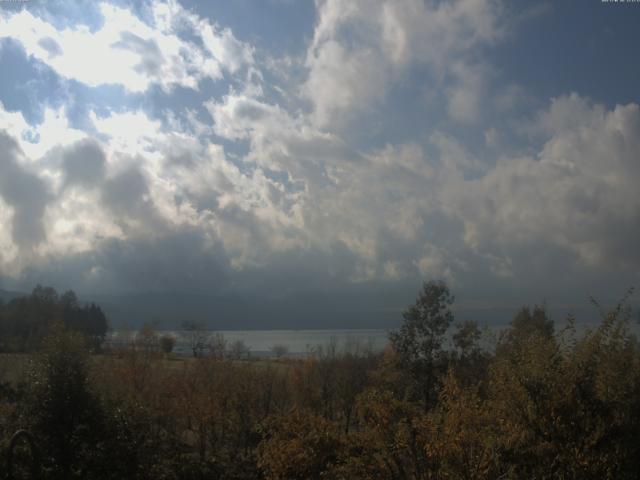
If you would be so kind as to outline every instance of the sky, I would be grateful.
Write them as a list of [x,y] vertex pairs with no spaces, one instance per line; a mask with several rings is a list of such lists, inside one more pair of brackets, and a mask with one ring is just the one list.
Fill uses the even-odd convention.
[[[279,0],[114,2],[5,0],[0,1],[0,289],[29,291],[37,282],[99,298],[126,296],[179,316],[190,308],[229,327],[286,327],[393,326],[425,280],[444,279],[455,294],[458,317],[505,323],[519,306],[544,302],[560,316],[570,312],[587,315],[590,294],[609,306],[640,280],[640,64],[638,59],[640,3],[593,0],[553,2],[481,0]],[[121,307],[122,317],[135,312]]]

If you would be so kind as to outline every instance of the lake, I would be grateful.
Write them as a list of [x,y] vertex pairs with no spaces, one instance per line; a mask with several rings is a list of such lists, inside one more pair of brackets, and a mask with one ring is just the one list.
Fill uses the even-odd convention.
[[[332,344],[336,345],[338,351],[368,348],[375,352],[380,352],[388,345],[388,329],[316,329],[314,330],[220,330],[207,332],[212,335],[219,333],[223,335],[228,347],[234,342],[240,340],[246,345],[253,356],[272,356],[272,346],[285,346],[289,355],[298,356],[304,356],[317,347],[326,347]],[[178,340],[174,348],[174,353],[186,355],[192,355],[190,347],[186,340],[185,331],[177,330],[156,330],[157,335],[172,335]],[[507,325],[483,326],[484,334],[480,343],[485,348],[492,349],[499,334]],[[587,330],[597,327],[598,323],[592,322],[576,323],[576,329],[579,337]],[[135,335],[135,332],[114,331],[109,336],[108,341],[118,342],[118,337],[124,338],[120,335]],[[444,340],[444,348],[452,348],[451,336],[455,329],[450,328]],[[640,328],[636,322],[632,322],[629,326],[633,333],[640,334]],[[556,322],[556,332],[560,332],[565,325],[564,322]]]
[[[350,349],[367,347],[375,351],[382,351],[388,343],[387,329],[320,329],[318,330],[222,330],[209,332],[212,334],[219,333],[223,335],[229,347],[233,342],[240,340],[248,347],[252,355],[265,356],[270,356],[272,347],[277,345],[286,347],[289,354],[298,356],[307,354],[313,349],[319,346],[324,347],[335,344],[340,351],[346,347]],[[159,330],[155,332],[160,336],[166,334],[174,336],[177,340],[174,352],[180,354],[190,355],[191,351],[185,339],[185,331],[173,330]],[[115,341],[125,333],[121,331],[115,331],[110,335],[110,339]]]

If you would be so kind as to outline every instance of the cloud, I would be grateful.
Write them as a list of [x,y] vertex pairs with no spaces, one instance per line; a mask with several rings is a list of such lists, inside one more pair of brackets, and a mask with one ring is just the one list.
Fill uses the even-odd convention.
[[[637,270],[640,260],[634,246],[638,239],[638,206],[633,192],[638,179],[638,108],[634,103],[609,110],[574,94],[556,99],[536,116],[532,126],[544,140],[525,147],[535,155],[503,156],[486,163],[469,150],[454,136],[440,132],[431,133],[426,150],[416,144],[389,145],[367,154],[336,148],[326,156],[314,148],[311,137],[302,137],[303,123],[274,122],[272,115],[277,109],[248,110],[225,118],[225,128],[243,125],[241,137],[252,141],[252,149],[247,158],[270,159],[305,185],[300,196],[292,197],[307,243],[328,252],[339,244],[355,254],[350,279],[358,280],[430,273],[465,283],[483,272],[496,278],[523,278],[529,271],[531,282],[552,272],[592,270],[602,272],[610,267]],[[301,154],[288,159],[297,141]],[[300,136],[283,134],[289,128]],[[277,123],[282,129],[267,130]],[[278,117],[288,118],[280,110]]]
[[97,132],[108,138],[112,149],[130,156],[134,156],[143,152],[153,152],[157,153],[154,144],[162,140],[161,127],[161,121],[152,119],[144,113],[138,110],[121,112],[110,112],[108,116],[100,117],[91,110],[89,117]]
[[152,38],[145,39],[129,31],[120,32],[120,39],[111,45],[112,48],[120,49],[131,52],[139,56],[140,61],[133,69],[137,72],[151,78],[157,77],[161,72],[165,60],[156,40]]
[[13,210],[11,225],[11,233],[14,244],[20,248],[26,251],[46,240],[46,234],[43,224],[43,216],[50,198],[50,194],[44,181],[35,174],[28,171],[21,164],[21,158],[23,154],[17,142],[4,131],[0,131],[0,196]]
[[[451,76],[460,84],[450,92],[450,110],[454,119],[468,121],[476,118],[480,83],[477,66],[473,66],[474,54],[484,46],[493,44],[502,38],[504,31],[499,25],[503,12],[499,2],[488,0],[460,0],[453,2],[425,2],[418,0],[386,1],[358,1],[326,0],[318,3],[318,21],[312,42],[307,53],[306,63],[309,73],[301,92],[312,102],[317,124],[326,127],[337,121],[342,123],[359,110],[379,104],[392,84],[413,68],[419,67],[428,72],[432,88],[441,88],[444,80]],[[475,69],[473,83],[468,78],[471,69]]]
[[[104,4],[99,8],[105,18],[122,20],[88,27],[67,22],[64,29],[26,10],[3,17],[2,28],[31,55],[65,76],[93,86],[107,80],[141,94],[138,101],[101,109],[88,102],[80,123],[66,99],[60,107],[45,105],[42,124],[29,124],[20,113],[0,108],[0,124],[6,128],[0,165],[0,219],[12,228],[0,228],[0,268],[16,277],[37,279],[39,274],[90,290],[217,290],[293,298],[302,291],[364,291],[372,285],[410,285],[428,277],[443,277],[464,291],[527,288],[547,278],[553,287],[567,277],[612,279],[618,270],[621,283],[639,272],[640,204],[634,190],[640,177],[640,111],[636,104],[607,107],[575,94],[556,97],[538,112],[524,111],[534,103],[527,91],[508,82],[500,88],[499,77],[482,53],[504,39],[506,18],[501,3],[487,0],[440,2],[409,0],[371,2],[319,0],[317,24],[304,54],[278,62],[256,47],[240,42],[231,31],[172,2],[149,3],[136,11]],[[175,86],[197,89],[205,77],[221,80],[215,89],[185,92]],[[108,62],[92,67],[101,58],[117,59],[117,67],[107,71]],[[88,62],[82,63],[92,42],[99,45]],[[424,103],[425,89],[436,100]]]
[[42,157],[53,148],[67,146],[87,137],[87,133],[75,128],[71,125],[64,108],[53,108],[48,105],[43,108],[43,119],[39,125],[32,125],[28,123],[22,113],[8,111],[0,101],[0,123],[5,131],[17,141],[27,160],[35,160]]
[[58,43],[54,39],[50,37],[42,37],[38,42],[38,46],[45,50],[48,54],[50,58],[58,56],[62,54],[62,49]]
[[318,47],[311,58],[307,63],[310,71],[308,80],[303,87],[303,92],[313,103],[316,120],[319,125],[326,126],[336,118],[340,121],[342,115],[349,115],[369,104],[381,100],[375,96],[383,94],[388,79],[388,75],[375,52],[368,49],[360,49],[355,52],[347,52],[340,43],[333,41],[327,41]]
[[104,178],[106,163],[106,156],[100,145],[94,139],[85,139],[73,144],[62,152],[63,163],[62,167],[65,175],[66,181],[68,185],[80,185],[85,187],[89,187],[97,184]]
[[271,104],[247,94],[233,92],[219,101],[210,101],[205,104],[214,122],[214,132],[227,139],[248,141],[250,149],[244,160],[280,173],[290,181],[285,182],[285,190],[291,193],[307,190],[317,184],[323,184],[327,182],[325,165],[338,161],[353,153],[349,152],[341,138],[316,128],[305,115],[294,115],[276,104]]
[[640,108],[635,103],[608,109],[573,94],[557,98],[539,116],[535,128],[545,132],[546,140],[536,155],[502,159],[482,177],[448,186],[445,191],[449,211],[460,218],[465,226],[465,240],[468,246],[481,253],[494,256],[521,268],[533,262],[541,262],[540,270],[555,269],[550,262],[554,252],[562,254],[569,263],[600,268],[639,270],[640,258],[636,245],[640,237],[640,203],[635,192],[640,175],[638,156],[640,149]]
[[228,287],[230,270],[225,252],[215,239],[199,230],[186,228],[179,231],[166,232],[161,236],[136,236],[125,238],[111,237],[94,240],[90,250],[70,251],[46,257],[38,263],[27,266],[17,276],[26,287],[41,282],[59,285],[72,285],[84,292],[99,293],[180,292],[214,292]]
[[155,216],[154,208],[149,196],[149,188],[145,178],[138,168],[134,167],[130,167],[108,179],[104,182],[102,197],[104,206],[113,212],[118,221],[130,218],[137,220],[149,220]]
[[448,102],[448,113],[451,118],[456,121],[463,124],[476,123],[480,118],[482,99],[486,94],[487,73],[485,68],[475,65],[470,65],[463,63],[457,63],[451,67],[453,79],[455,79],[452,86],[447,90]]
[[421,273],[425,278],[440,278],[445,280],[455,286],[455,277],[453,273],[452,267],[457,263],[455,259],[446,258],[450,255],[446,250],[428,244],[425,245],[423,255],[415,262]]
[[[4,12],[0,13],[0,39],[9,38],[20,43],[28,54],[45,63],[63,77],[76,80],[93,87],[109,84],[121,85],[131,92],[144,92],[154,83],[169,92],[175,86],[197,89],[203,78],[221,79],[225,71],[234,73],[244,65],[252,63],[252,53],[249,47],[236,39],[228,28],[221,30],[215,25],[182,8],[176,1],[152,3],[146,24],[130,10],[105,3],[100,3],[100,11],[104,22],[93,31],[81,24],[58,29],[52,23],[31,13],[27,8],[14,13]],[[185,31],[200,37],[201,44],[184,38]]]

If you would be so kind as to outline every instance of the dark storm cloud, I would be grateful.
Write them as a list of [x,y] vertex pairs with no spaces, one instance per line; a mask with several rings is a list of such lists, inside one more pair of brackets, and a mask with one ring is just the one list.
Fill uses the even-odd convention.
[[44,181],[36,175],[25,170],[20,164],[18,160],[23,154],[17,142],[3,130],[0,134],[0,196],[13,208],[12,227],[12,238],[16,245],[22,249],[34,246],[46,240],[46,235],[43,223],[43,216],[51,196]]
[[24,290],[37,283],[51,284],[61,289],[74,288],[82,292],[118,294],[130,292],[134,293],[157,292],[176,292],[219,293],[225,291],[232,283],[228,259],[221,242],[197,229],[185,229],[181,231],[164,231],[156,237],[144,235],[133,238],[122,239],[110,238],[97,241],[92,250],[49,258],[47,263],[25,269],[18,285],[14,281],[13,286]]
[[211,240],[204,234],[196,229],[177,232],[166,232],[161,238],[153,239],[146,237],[125,240],[109,240],[102,243],[93,258],[96,262],[98,277],[102,276],[107,281],[111,280],[111,289],[125,288],[130,291],[181,292],[205,292],[220,291],[228,285],[229,270],[227,258],[220,242]]
[[85,139],[75,143],[64,151],[62,155],[62,162],[67,183],[72,185],[93,186],[102,180],[105,174],[105,167],[106,159],[105,154],[99,144],[93,140],[89,139]]
[[[123,240],[109,239],[97,243],[92,251],[71,254],[49,259],[49,263],[23,272],[20,284],[10,283],[11,288],[28,291],[37,283],[53,285],[60,290],[71,288],[78,290],[82,298],[99,300],[116,328],[124,323],[139,325],[145,321],[161,321],[164,326],[175,328],[183,319],[196,319],[206,322],[213,328],[336,328],[348,326],[391,326],[398,317],[398,311],[388,308],[389,303],[402,306],[413,298],[414,285],[384,285],[380,283],[351,284],[338,270],[357,261],[352,252],[339,245],[329,253],[318,250],[299,250],[273,255],[269,267],[253,266],[240,270],[233,269],[221,241],[195,228],[177,232],[165,232],[157,238],[142,237]],[[378,292],[373,297],[370,289]]]

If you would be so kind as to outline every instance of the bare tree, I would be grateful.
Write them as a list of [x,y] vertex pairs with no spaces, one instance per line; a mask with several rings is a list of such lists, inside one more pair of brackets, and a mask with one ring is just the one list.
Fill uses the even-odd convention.
[[192,351],[194,357],[202,357],[206,351],[210,346],[212,338],[211,332],[207,330],[205,326],[200,322],[186,320],[182,324],[183,334],[185,341]]
[[222,333],[217,332],[211,335],[209,342],[207,346],[210,357],[211,356],[218,359],[223,359],[227,348],[227,342],[224,337]]
[[249,356],[250,350],[243,340],[239,339],[231,343],[230,350],[230,355],[232,359],[238,360]]
[[146,322],[137,333],[135,338],[135,342],[136,348],[146,353],[151,353],[159,351],[159,339],[154,327],[153,324]]

